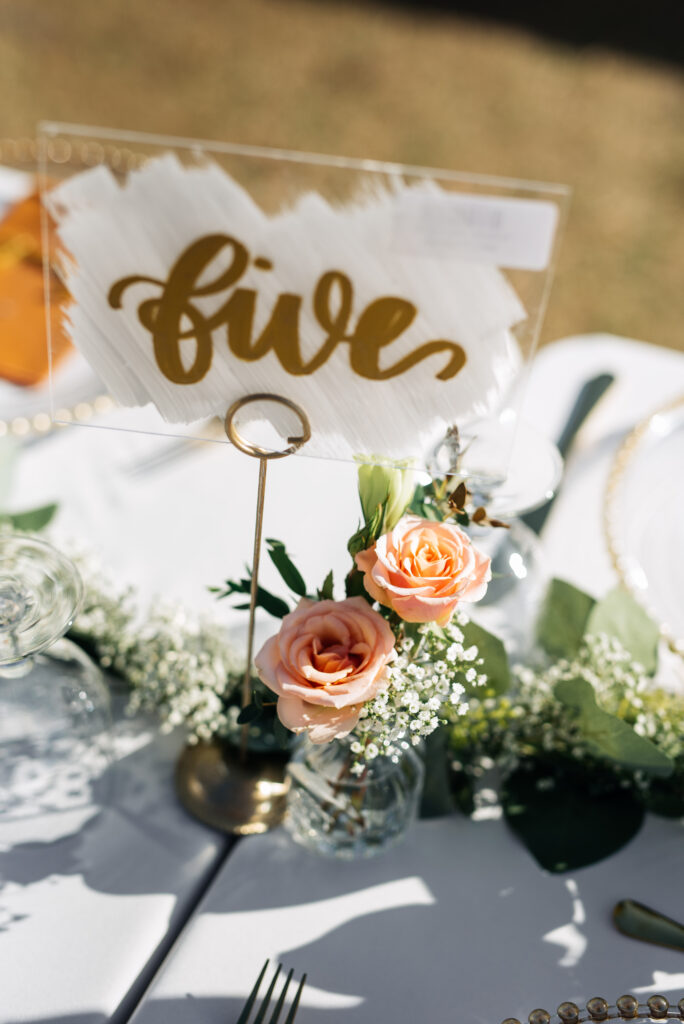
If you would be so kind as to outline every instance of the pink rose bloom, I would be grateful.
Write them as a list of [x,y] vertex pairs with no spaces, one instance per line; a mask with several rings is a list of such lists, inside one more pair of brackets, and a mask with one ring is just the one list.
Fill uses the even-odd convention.
[[484,597],[491,575],[490,560],[475,547],[466,533],[455,524],[426,520],[408,514],[402,518],[392,531],[380,537],[373,547],[356,555],[356,565],[364,574],[364,585],[368,593],[380,603],[391,608],[403,619],[410,622],[434,622],[442,626],[447,625],[460,601],[474,602]]
[[357,724],[362,704],[375,697],[386,685],[385,669],[394,651],[394,636],[386,620],[360,596],[340,601],[326,600],[315,602],[303,598],[294,611],[284,616],[280,632],[266,642],[254,660],[260,679],[278,695],[277,712],[282,723],[294,732],[307,731],[313,743],[323,743],[349,734]]

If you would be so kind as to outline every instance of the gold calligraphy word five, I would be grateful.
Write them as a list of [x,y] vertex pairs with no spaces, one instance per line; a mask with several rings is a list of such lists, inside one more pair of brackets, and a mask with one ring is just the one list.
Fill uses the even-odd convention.
[[[340,343],[350,344],[350,365],[355,373],[369,380],[386,380],[399,375],[433,354],[444,353],[449,359],[435,377],[443,382],[454,377],[467,361],[463,348],[453,341],[437,340],[426,342],[385,370],[379,367],[380,351],[396,340],[412,323],[418,310],[410,301],[397,297],[381,297],[369,303],[359,316],[353,331],[349,325],[353,302],[353,286],[348,276],[339,270],[329,270],[320,276],[311,299],[314,316],[326,335],[319,351],[307,362],[301,355],[299,320],[303,297],[287,292],[279,294],[267,324],[255,340],[254,330],[257,290],[235,286],[250,264],[250,254],[242,243],[227,234],[202,236],[183,252],[164,281],[142,275],[124,277],[111,287],[108,298],[111,307],[120,309],[125,290],[141,282],[159,287],[160,295],[141,301],[137,311],[141,324],[151,333],[156,362],[165,377],[176,384],[193,384],[203,379],[210,369],[213,355],[212,331],[225,325],[229,349],[237,359],[253,363],[273,350],[286,373],[296,376],[311,374],[323,366]],[[192,301],[234,289],[224,303],[213,314],[205,316]],[[207,283],[199,284],[214,260],[228,248],[232,254],[230,265]],[[182,358],[181,343],[190,339],[196,342],[192,364]],[[264,272],[272,269],[271,261],[257,256],[253,265]]]

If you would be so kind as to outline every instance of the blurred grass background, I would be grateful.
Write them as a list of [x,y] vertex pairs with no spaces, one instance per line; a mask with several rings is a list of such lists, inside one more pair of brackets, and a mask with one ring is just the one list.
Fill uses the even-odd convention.
[[41,118],[358,156],[566,183],[575,191],[542,340],[603,330],[684,350],[682,268],[684,264],[684,84],[681,65],[667,51],[664,57],[593,43],[591,30],[579,44],[491,19],[457,13],[447,4],[350,2],[325,0],[0,0],[0,136],[30,136]]

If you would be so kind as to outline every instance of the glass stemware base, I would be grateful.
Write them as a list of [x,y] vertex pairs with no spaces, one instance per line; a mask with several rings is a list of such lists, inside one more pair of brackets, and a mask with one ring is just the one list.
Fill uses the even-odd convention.
[[92,781],[104,771],[108,763],[107,731],[109,724],[108,694],[98,669],[78,647],[62,637],[47,650],[31,658],[23,674],[5,674],[0,666],[0,828],[6,821],[33,818],[49,813],[70,811],[88,804],[92,795]]
[[[24,534],[11,534],[0,538],[0,837],[8,824],[35,823],[48,814],[68,812],[90,804],[93,781],[106,769],[109,758],[108,730],[110,723],[109,694],[100,671],[80,648],[63,636],[73,620],[81,600],[82,584],[73,564],[43,540]],[[40,837],[40,829],[19,834],[24,841]]]

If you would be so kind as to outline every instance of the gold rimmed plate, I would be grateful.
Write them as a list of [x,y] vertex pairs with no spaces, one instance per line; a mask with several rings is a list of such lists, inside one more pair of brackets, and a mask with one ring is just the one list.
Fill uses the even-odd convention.
[[684,530],[681,525],[684,501],[684,394],[646,417],[628,436],[618,451],[612,468],[605,497],[604,520],[607,543],[614,567],[621,581],[658,624],[662,634],[674,650],[684,656],[684,602],[681,595],[681,582],[684,577]]

